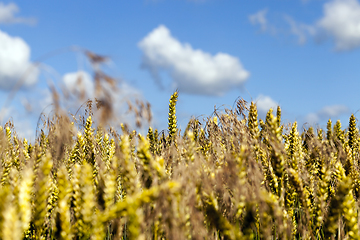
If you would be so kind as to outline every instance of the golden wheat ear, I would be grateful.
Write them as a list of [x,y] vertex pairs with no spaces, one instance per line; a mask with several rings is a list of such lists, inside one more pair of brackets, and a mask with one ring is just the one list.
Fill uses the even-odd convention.
[[332,134],[333,136],[332,129],[332,122],[330,118],[327,123],[327,127],[326,138],[329,144],[332,139]]
[[56,214],[55,219],[55,226],[56,226],[55,230],[54,235],[56,239],[68,240],[72,239],[71,217],[70,208],[70,204],[71,190],[70,182],[68,178],[68,171],[64,165],[59,168],[57,176],[59,193],[57,202],[58,201]]
[[44,224],[45,224],[48,207],[50,203],[50,193],[52,182],[50,174],[51,169],[53,165],[51,153],[47,153],[41,157],[40,164],[39,168],[37,172],[38,176],[37,175],[36,186],[34,204],[33,216],[32,220],[34,227],[35,235],[37,239],[42,238],[45,233],[46,228],[44,228]]
[[170,142],[173,141],[177,132],[177,128],[176,111],[176,103],[178,99],[178,93],[176,90],[171,96],[170,100],[169,101],[169,106],[168,121],[169,139]]
[[248,115],[248,128],[252,137],[256,139],[259,137],[259,131],[258,114],[256,104],[255,106],[254,102],[251,102],[250,107],[250,109]]
[[354,152],[358,149],[358,139],[359,131],[356,126],[356,119],[354,115],[355,114],[352,114],[349,120],[349,124],[348,139],[348,145],[353,153]]

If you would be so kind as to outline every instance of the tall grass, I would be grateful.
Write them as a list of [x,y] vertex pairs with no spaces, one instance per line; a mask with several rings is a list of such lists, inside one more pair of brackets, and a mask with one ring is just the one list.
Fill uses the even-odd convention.
[[[170,98],[168,124],[168,131],[161,131],[150,127],[144,136],[122,124],[122,130],[117,132],[106,123],[111,110],[107,103],[97,104],[87,101],[87,115],[78,120],[58,110],[53,118],[48,120],[38,132],[42,132],[33,144],[16,136],[16,130],[10,122],[0,129],[0,200],[0,239],[360,239],[358,214],[360,193],[359,154],[359,132],[354,115],[350,116],[349,127],[343,130],[339,121],[333,126],[330,119],[326,130],[308,128],[300,135],[296,122],[285,125],[281,122],[281,109],[277,108],[276,117],[271,108],[264,120],[258,119],[256,104],[251,102],[250,106],[242,99],[238,100],[236,109],[226,109],[224,113],[217,112],[203,121],[192,118],[183,132],[178,128],[176,120],[176,103],[178,96],[177,90]],[[99,109],[101,114],[98,125],[94,124],[93,108]],[[143,116],[136,109],[137,117]]]

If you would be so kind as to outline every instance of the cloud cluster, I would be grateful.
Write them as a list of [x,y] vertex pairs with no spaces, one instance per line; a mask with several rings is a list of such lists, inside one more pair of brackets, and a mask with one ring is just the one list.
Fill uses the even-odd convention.
[[189,43],[182,43],[172,36],[169,30],[165,26],[161,25],[148,34],[138,45],[143,52],[143,59],[142,66],[151,72],[154,78],[159,78],[159,71],[167,71],[172,77],[174,87],[185,93],[220,96],[235,87],[240,87],[246,80],[249,76],[249,72],[245,70],[238,58],[225,53],[219,53],[213,55],[198,49],[193,49]]
[[349,50],[360,46],[360,3],[356,0],[333,0],[324,4],[324,16],[317,22],[317,26],[327,34],[333,38],[335,42],[335,46],[337,50]]
[[319,123],[319,121],[326,120],[330,118],[335,118],[341,116],[341,115],[349,113],[349,108],[343,105],[333,105],[331,106],[326,106],[317,112],[308,114],[305,119],[306,121],[312,124]]
[[[35,87],[36,94],[33,94],[28,91],[23,91],[17,94],[17,98],[8,106],[3,106],[0,110],[0,125],[11,119],[14,123],[18,136],[23,137],[33,141],[35,137],[37,122],[42,113],[45,115],[45,118],[54,114],[53,107],[53,95],[49,88],[43,88]],[[86,71],[68,72],[62,76],[63,90],[76,97],[68,98],[59,93],[60,106],[70,113],[74,114],[79,110],[83,111],[85,109],[79,107],[89,99],[94,99],[94,97],[98,97],[95,93],[94,82],[93,77]],[[135,118],[133,113],[129,114],[127,112],[128,108],[127,101],[134,103],[136,99],[144,101],[145,98],[139,90],[129,85],[125,82],[121,82],[118,86],[117,90],[108,86],[103,84],[112,100],[111,102],[114,112],[114,117],[113,126],[117,128],[119,123],[127,123],[131,128],[135,128]],[[79,98],[83,91],[85,95],[83,99]],[[83,112],[79,112],[81,115]]]
[[84,71],[76,71],[78,72],[73,72],[65,74],[63,77],[63,82],[66,88],[66,89],[70,94],[78,96],[82,96],[89,98],[93,98],[94,96],[94,83],[90,74]]
[[38,74],[38,70],[30,61],[30,48],[26,42],[22,39],[18,37],[13,37],[4,32],[0,31],[0,89],[8,90],[12,88],[21,80],[21,85],[26,87],[34,84],[37,80]]
[[[304,44],[310,36],[319,39],[324,39],[324,37],[333,39],[335,43],[335,49],[339,51],[351,50],[360,46],[360,3],[356,0],[331,0],[323,4],[323,15],[318,20],[311,24],[306,24],[298,22],[293,19],[288,15],[284,15],[284,21],[288,24],[290,28],[287,32],[297,37],[299,44]],[[249,16],[249,21],[254,25],[260,25],[261,30],[264,32],[269,30],[271,26],[266,18],[267,8]]]
[[35,136],[35,130],[34,132],[33,122],[37,116],[36,116],[30,120],[28,115],[24,112],[20,112],[19,110],[19,106],[10,106],[6,107],[3,107],[0,111],[1,114],[0,121],[3,126],[7,121],[10,121],[14,123],[16,131],[16,135],[22,138],[26,138],[28,140],[34,140]]
[[[75,102],[73,98],[66,99],[65,103],[66,107],[70,110],[78,109],[81,104],[82,104],[87,100],[96,98],[101,99],[102,94],[97,95],[95,89],[95,85],[93,77],[88,72],[84,71],[79,71],[75,72],[70,72],[64,75],[62,79],[65,88],[64,90],[69,93],[73,96],[76,96]],[[111,103],[114,110],[114,116],[118,122],[127,123],[131,125],[134,121],[133,116],[126,114],[128,108],[127,101],[134,103],[136,99],[139,100],[144,101],[144,97],[142,93],[137,89],[123,81],[118,84],[116,88],[104,82],[101,84],[103,89],[106,90],[107,97],[111,98]]]
[[[78,96],[85,94],[84,98],[91,98],[99,97],[95,92],[95,85],[93,77],[89,73],[85,71],[80,70],[75,72],[71,72],[64,74],[62,78],[66,91],[73,95]],[[112,99],[114,99],[114,105],[118,104],[120,102],[124,102],[120,99],[134,97],[142,98],[142,95],[140,91],[134,88],[125,82],[121,81],[116,88],[104,82],[103,81],[101,85],[103,89],[105,89]]]
[[13,3],[5,4],[1,2],[0,3],[0,24],[8,24],[23,23],[32,25],[36,23],[36,19],[32,18],[28,18],[16,17],[15,14],[19,12],[19,9],[17,5]]
[[256,99],[255,101],[259,115],[262,118],[266,116],[266,114],[269,110],[271,108],[276,111],[277,106],[279,106],[279,104],[274,100],[271,97],[263,95],[259,95]]

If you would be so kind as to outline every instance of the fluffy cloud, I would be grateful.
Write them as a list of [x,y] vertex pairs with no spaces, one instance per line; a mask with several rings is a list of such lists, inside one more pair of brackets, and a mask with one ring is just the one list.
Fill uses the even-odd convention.
[[22,86],[29,86],[33,84],[37,81],[38,74],[38,70],[30,61],[30,48],[24,40],[18,37],[14,37],[10,36],[6,33],[0,30],[0,89],[10,89],[16,85],[19,80]]
[[214,56],[201,50],[192,48],[190,44],[186,43],[182,43],[172,36],[170,32],[165,26],[161,25],[145,37],[139,44],[140,49],[144,52],[142,66],[146,69],[150,71],[156,79],[159,75],[159,71],[163,70],[169,73],[174,81],[173,85],[183,92],[194,94],[213,95],[220,96],[235,87],[240,87],[246,80],[249,76],[249,72],[244,69],[239,59],[226,53],[218,53]]
[[330,118],[333,118],[341,116],[341,115],[349,113],[349,108],[343,105],[334,105],[330,106],[327,106],[315,113],[311,113],[306,116],[305,120],[310,123],[312,124],[317,123],[322,120],[326,120]]
[[[296,21],[288,15],[284,15],[284,21],[289,25],[290,29],[283,31],[278,30],[277,33],[289,33],[297,37],[299,44],[304,44],[308,37],[315,37],[318,39],[324,39],[324,37],[329,37],[333,39],[335,44],[335,49],[341,51],[354,49],[360,46],[360,4],[358,0],[330,0],[323,4],[323,15],[315,22],[311,24],[306,24]],[[254,14],[249,17],[250,22],[255,25],[260,25],[262,31],[265,32],[275,28],[270,25],[266,18],[267,10],[265,9]]]
[[35,136],[35,133],[34,128],[31,121],[29,121],[29,117],[26,113],[22,112],[20,112],[18,107],[12,106],[8,106],[10,107],[3,107],[0,112],[1,114],[0,121],[2,125],[2,126],[8,121],[9,121],[13,122],[15,127],[16,133],[20,138],[25,138],[28,140],[34,140]]
[[[134,122],[135,122],[133,115],[127,114],[128,107],[127,102],[135,103],[137,99],[145,102],[145,99],[142,93],[137,89],[122,81],[115,88],[107,83],[102,82],[101,86],[106,92],[106,96],[110,99],[112,106],[114,110],[114,124],[118,125],[118,123],[126,123],[135,128]],[[102,93],[96,94],[95,90],[95,86],[93,77],[87,72],[83,71],[77,71],[68,73],[63,76],[63,83],[65,88],[65,92],[69,93],[76,98],[69,98],[65,99],[64,104],[70,112],[78,110],[80,105],[84,103],[87,99],[102,98]],[[52,97],[50,92],[49,98],[50,97],[52,103]]]
[[277,110],[276,109],[279,104],[274,100],[270,97],[269,96],[259,95],[256,99],[255,101],[257,108],[260,117],[264,117],[271,107],[273,110]]
[[17,5],[13,3],[10,3],[6,5],[4,3],[0,2],[0,24],[10,24],[17,23],[34,24],[36,23],[36,19],[32,18],[27,18],[15,17],[14,15],[19,12],[19,9]]
[[[83,92],[86,98],[100,97],[95,94],[95,86],[93,78],[88,72],[84,71],[78,71],[76,72],[69,72],[63,76],[63,82],[67,91],[71,94],[73,94],[80,97]],[[104,82],[100,85],[104,88],[113,100],[114,98],[114,104],[118,104],[120,102],[124,102],[120,99],[126,98],[128,99],[132,97],[142,98],[143,97],[140,91],[126,83],[127,82],[122,81],[122,82],[118,84],[117,89]]]
[[63,83],[65,84],[66,88],[71,94],[79,96],[83,96],[89,98],[93,98],[94,96],[94,84],[92,78],[89,73],[82,71],[77,71],[79,72],[68,73],[63,76]]
[[336,48],[338,50],[349,50],[360,46],[360,3],[356,0],[333,0],[324,4],[324,16],[317,22],[317,26],[334,39]]

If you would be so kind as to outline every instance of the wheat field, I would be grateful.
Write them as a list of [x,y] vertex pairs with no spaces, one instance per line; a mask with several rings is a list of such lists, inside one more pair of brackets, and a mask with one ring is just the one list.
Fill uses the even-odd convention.
[[235,111],[227,109],[221,114],[217,112],[203,122],[193,118],[182,132],[177,126],[176,113],[177,91],[170,98],[169,109],[168,130],[160,132],[150,127],[146,137],[123,126],[119,133],[94,125],[91,112],[83,118],[82,128],[77,129],[69,116],[57,115],[44,124],[39,137],[33,144],[17,137],[15,127],[9,122],[0,129],[1,150],[0,187],[0,239],[359,239],[358,216],[360,188],[359,161],[359,133],[354,115],[349,118],[349,127],[343,130],[339,120],[334,124],[329,120],[326,130],[309,128],[300,135],[296,122],[287,125],[281,124],[281,108],[277,109],[275,116],[271,108],[264,120],[258,120],[256,105],[252,102],[249,107],[243,99],[238,100]]
[[[265,119],[259,119],[256,104],[242,99],[237,100],[235,109],[226,109],[202,120],[192,118],[185,129],[179,129],[176,117],[176,105],[179,94],[176,90],[169,99],[168,129],[161,131],[149,127],[146,135],[142,135],[125,124],[117,131],[109,125],[109,120],[113,114],[110,102],[105,99],[86,102],[85,113],[77,118],[61,111],[61,105],[55,102],[55,115],[44,120],[34,143],[17,136],[15,125],[10,121],[0,128],[0,239],[170,239],[360,239],[359,231],[360,163],[359,147],[360,137],[355,116],[350,116],[348,125],[344,128],[338,120],[334,125],[329,119],[326,129],[307,128],[300,132],[296,123],[282,123],[281,118],[281,107],[269,110]],[[137,106],[129,104],[129,109],[135,113],[137,128],[145,121],[151,119],[150,106],[139,102]],[[96,88],[100,88],[102,79],[112,83],[112,79],[100,72],[95,75]],[[100,61],[92,55],[87,54],[93,62]],[[94,108],[99,110],[99,117],[94,116]],[[53,91],[56,101],[58,95]]]

